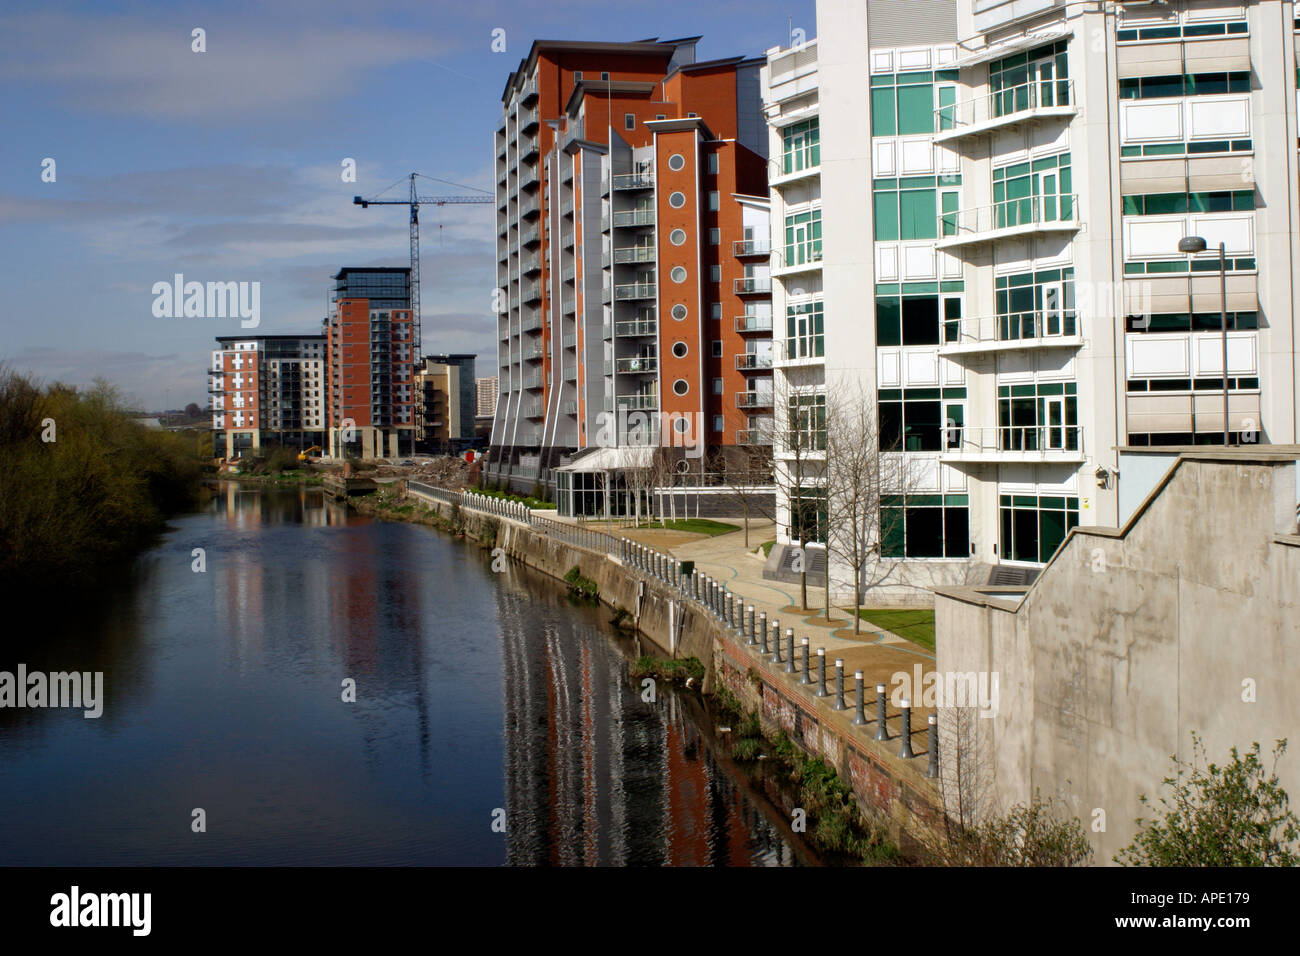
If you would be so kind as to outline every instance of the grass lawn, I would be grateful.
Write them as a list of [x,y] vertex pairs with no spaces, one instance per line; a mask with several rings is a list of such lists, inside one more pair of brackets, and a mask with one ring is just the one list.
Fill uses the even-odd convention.
[[759,547],[762,549],[765,557],[770,557],[771,550],[775,543],[774,539],[762,543]]
[[865,608],[860,611],[860,615],[864,621],[891,632],[931,651],[935,651],[935,612],[931,609],[879,609]]
[[708,519],[696,518],[665,521],[643,522],[641,528],[661,529],[715,536],[740,530],[737,526]]

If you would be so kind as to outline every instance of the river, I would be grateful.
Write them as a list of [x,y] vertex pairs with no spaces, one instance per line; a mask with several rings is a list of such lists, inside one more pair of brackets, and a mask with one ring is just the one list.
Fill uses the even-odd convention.
[[88,720],[80,709],[0,709],[0,865],[797,865],[811,861],[772,807],[718,751],[711,720],[696,698],[663,687],[650,703],[626,677],[631,641],[610,627],[608,609],[575,604],[553,580],[514,564],[494,573],[489,553],[426,527],[360,518],[310,490],[282,491],[225,483],[200,511],[185,516],[110,589],[67,594],[63,608],[10,609],[10,621],[33,621],[4,635],[0,670],[104,672],[103,714]]

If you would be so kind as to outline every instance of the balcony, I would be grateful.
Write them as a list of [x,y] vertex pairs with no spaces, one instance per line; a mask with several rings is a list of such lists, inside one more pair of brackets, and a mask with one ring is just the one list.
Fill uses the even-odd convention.
[[540,256],[537,253],[522,257],[521,267],[523,274],[531,274],[540,272],[541,266]]
[[578,402],[571,400],[561,403],[560,410],[562,414],[569,415],[576,415],[578,410]]
[[536,77],[534,76],[525,82],[521,88],[519,93],[521,102],[526,104],[536,99],[538,94]]
[[571,266],[563,268],[561,275],[562,281],[569,283],[575,282],[576,276],[576,266]]
[[656,319],[634,319],[614,322],[614,334],[618,337],[656,336],[658,332],[658,324]]
[[734,279],[734,292],[739,295],[754,294],[771,294],[771,277],[746,277]]
[[944,213],[938,217],[938,232],[941,237],[936,244],[936,248],[944,249],[991,242],[1005,239],[1075,232],[1079,229],[1077,193],[1018,198],[984,206]]
[[772,444],[773,429],[770,423],[767,427],[763,427],[748,429],[738,429],[736,435],[736,444],[743,446],[767,446]]
[[520,111],[520,121],[522,128],[526,130],[534,128],[538,125],[538,114],[536,109],[524,109]]
[[1034,82],[993,92],[936,109],[934,143],[946,142],[1027,123],[1074,116],[1077,112],[1072,79],[1054,79]]
[[1072,310],[1058,313],[1029,312],[989,317],[967,318],[945,322],[945,342],[939,347],[940,354],[950,356],[1051,348],[1080,348],[1084,344],[1079,317]]
[[614,175],[612,179],[613,190],[631,190],[650,189],[654,188],[654,177],[651,171],[647,170],[633,173]]
[[528,419],[539,419],[544,417],[544,410],[541,401],[533,401],[524,404],[521,410],[521,415]]
[[777,250],[777,260],[773,263],[772,274],[779,277],[820,270],[822,266],[822,256],[821,241],[817,241],[793,246],[787,246],[784,251]]
[[613,226],[621,228],[627,227],[650,226],[655,225],[655,211],[651,209],[640,209],[613,213]]
[[659,406],[657,394],[641,394],[639,395],[621,396],[616,400],[620,409],[631,411],[650,410],[656,410]]
[[561,205],[561,215],[565,217],[572,217],[575,206],[574,200],[570,199],[571,200],[565,200]]
[[540,330],[542,327],[542,319],[539,314],[525,320],[521,321],[520,331],[526,333]]
[[531,198],[525,202],[521,203],[517,214],[522,217],[535,215],[539,213],[539,204],[537,198]]
[[616,263],[638,263],[655,262],[657,255],[656,249],[652,246],[635,246],[616,249],[612,260]]
[[741,333],[770,333],[773,328],[771,315],[742,315],[734,317],[735,331]]
[[655,299],[657,292],[657,285],[653,283],[633,283],[614,286],[614,298],[621,301],[626,300]]
[[540,242],[540,228],[534,225],[532,228],[524,232],[519,241],[526,246],[536,244]]
[[523,350],[522,356],[525,361],[539,361],[544,357],[545,351],[541,345],[532,345]]
[[733,254],[736,258],[765,257],[769,256],[772,250],[770,239],[749,239],[733,241]]
[[737,408],[744,409],[769,408],[773,406],[773,398],[771,392],[763,392],[747,391],[735,393],[735,403]]
[[771,370],[773,366],[773,357],[771,352],[763,352],[759,353],[744,353],[735,355],[735,365],[737,370],[748,371]]
[[562,341],[562,347],[566,349],[575,348],[577,344],[577,337],[576,333],[569,333],[564,335]]
[[1080,463],[1085,461],[1082,426],[1074,425],[986,426],[980,427],[958,426],[945,429],[944,446],[939,452],[940,460],[952,462],[991,463]]
[[652,355],[637,356],[616,359],[614,364],[617,372],[632,374],[657,374],[657,357]]
[[530,375],[524,377],[522,383],[522,388],[530,390],[543,388],[543,378],[539,369]]

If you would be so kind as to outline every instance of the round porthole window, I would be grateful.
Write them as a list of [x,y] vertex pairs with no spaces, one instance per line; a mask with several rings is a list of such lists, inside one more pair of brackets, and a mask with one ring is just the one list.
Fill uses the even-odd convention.
[[671,314],[674,319],[680,321],[685,319],[688,314],[688,310],[686,306],[682,304],[677,304],[672,307]]
[[670,234],[669,238],[671,243],[676,246],[680,246],[686,242],[687,235],[683,229],[674,229]]
[[673,282],[679,284],[685,281],[687,277],[687,272],[685,268],[680,266],[676,266],[670,272],[670,277]]
[[684,416],[679,416],[674,418],[673,425],[674,429],[680,434],[684,434],[690,429],[690,422],[688,418]]
[[684,193],[678,191],[670,194],[669,199],[669,203],[673,208],[678,209],[682,208],[685,204],[686,200]]
[[688,352],[688,347],[687,343],[680,341],[673,343],[672,350],[673,355],[677,358],[683,358],[687,356]]
[[669,157],[668,164],[669,168],[674,171],[679,171],[683,169],[685,165],[685,160],[683,155],[679,154],[673,154]]
[[689,383],[684,379],[677,379],[673,384],[673,390],[676,395],[681,396],[686,395],[689,390]]

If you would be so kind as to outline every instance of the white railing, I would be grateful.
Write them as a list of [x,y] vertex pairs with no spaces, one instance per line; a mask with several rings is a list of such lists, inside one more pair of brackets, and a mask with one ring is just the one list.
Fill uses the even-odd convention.
[[736,332],[770,332],[773,328],[771,315],[741,315],[734,318]]
[[771,253],[772,247],[770,239],[733,240],[733,256],[742,257],[762,255],[767,255]]
[[958,346],[997,342],[1014,343],[1033,343],[1039,341],[1081,336],[1080,319],[1075,311],[1067,310],[1062,312],[1048,313],[1037,311],[1020,312],[999,316],[970,317],[945,321],[944,346]]
[[748,370],[769,369],[773,368],[773,357],[771,352],[763,353],[744,353],[735,355],[735,366],[737,370]]
[[1083,434],[1081,425],[987,426],[950,426],[943,428],[943,454],[995,454],[1073,457],[1083,453]]
[[1073,81],[1068,79],[1045,79],[993,92],[937,108],[934,112],[936,135],[952,131],[960,131],[963,127],[996,125],[1003,120],[1010,122],[1032,111],[1043,109],[1070,108],[1074,103]]
[[618,358],[615,362],[616,370],[621,373],[653,373],[657,371],[657,356],[636,356],[625,358]]
[[771,292],[771,277],[747,277],[734,279],[734,291],[738,294],[767,293]]
[[636,319],[634,320],[622,320],[614,323],[614,331],[616,336],[639,336],[656,335],[658,331],[658,324],[656,319],[646,320]]
[[650,298],[656,297],[657,283],[633,283],[631,284],[621,284],[614,287],[614,294],[616,299],[623,300]]
[[628,174],[619,174],[612,177],[613,189],[620,190],[641,189],[654,188],[654,179],[652,171],[642,171]]
[[617,227],[624,227],[650,225],[655,224],[655,211],[651,209],[641,210],[623,211],[613,213],[613,225]]
[[614,263],[631,263],[652,262],[656,260],[656,249],[652,246],[636,246],[615,249],[613,259]]
[[941,244],[944,240],[971,238],[1004,230],[1030,231],[1036,228],[1055,228],[1066,229],[1077,228],[1078,194],[1054,194],[1013,199],[992,204],[942,213],[938,218],[938,232]]

